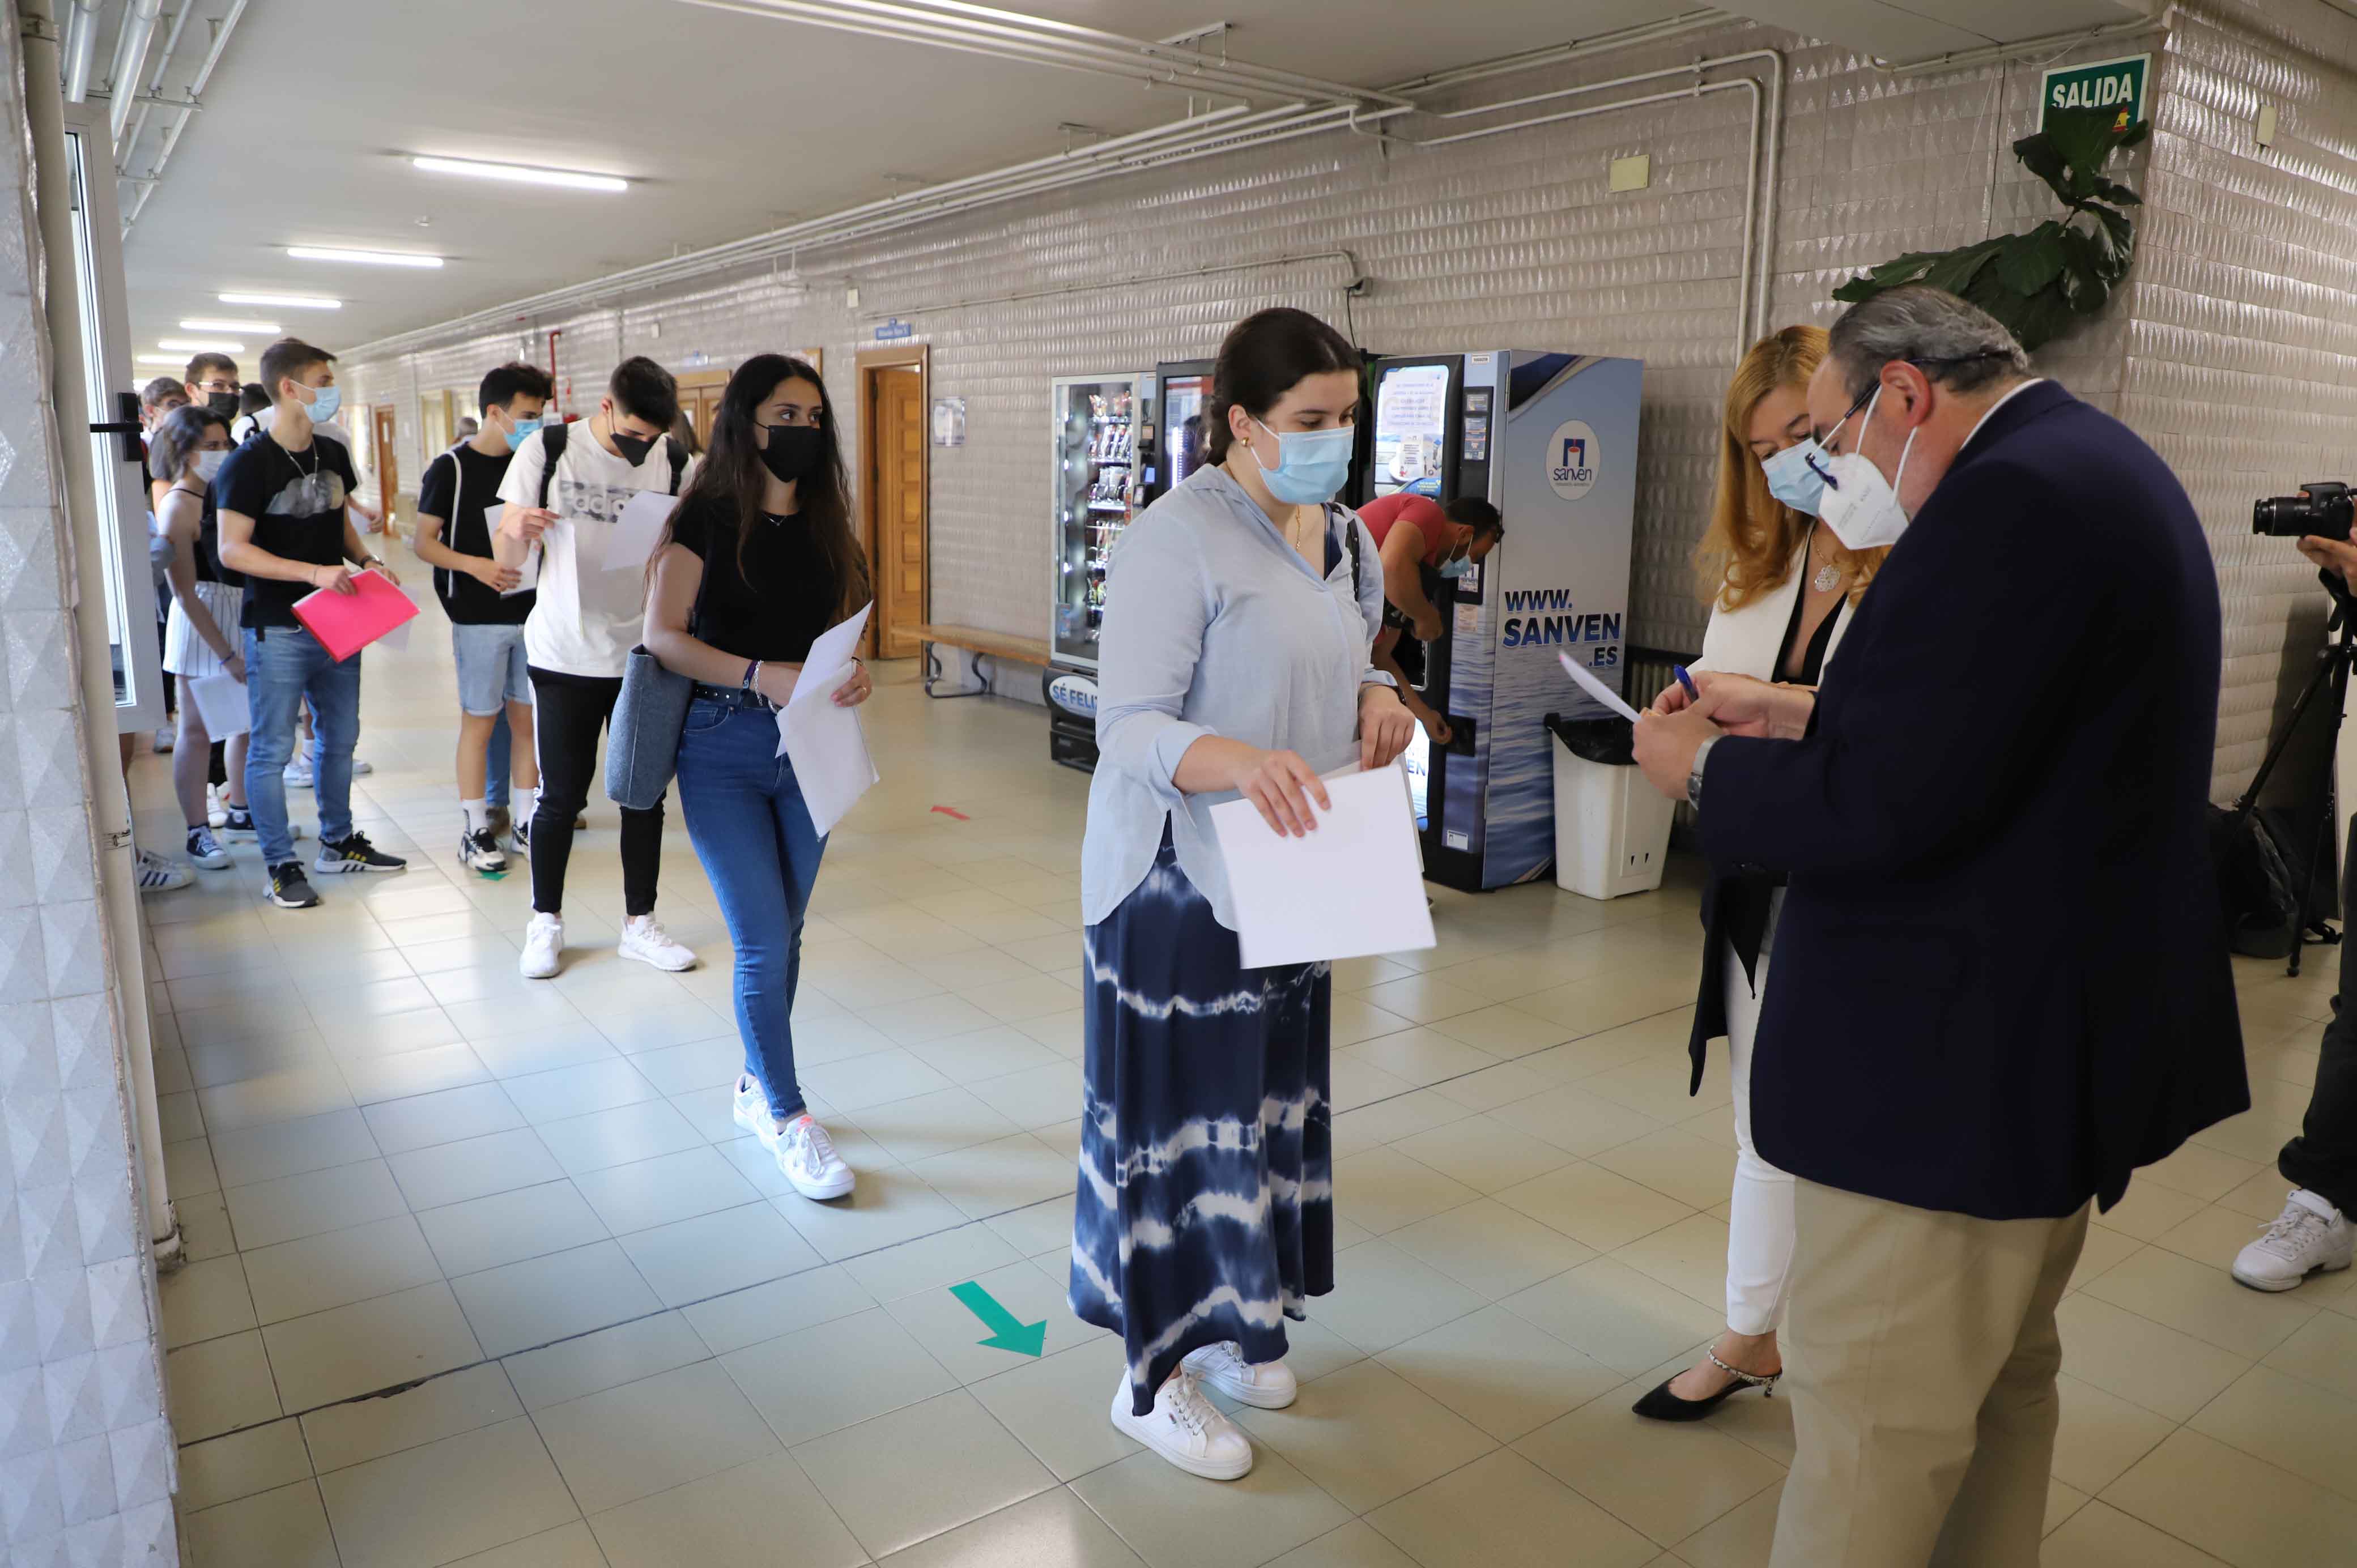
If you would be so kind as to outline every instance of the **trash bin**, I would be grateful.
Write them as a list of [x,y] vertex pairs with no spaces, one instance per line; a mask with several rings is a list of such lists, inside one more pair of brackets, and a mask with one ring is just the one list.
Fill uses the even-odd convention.
[[1555,872],[1558,887],[1600,901],[1660,887],[1675,805],[1649,785],[1633,763],[1633,726],[1622,717],[1568,720],[1552,714],[1544,721],[1556,740],[1552,749],[1555,832]]

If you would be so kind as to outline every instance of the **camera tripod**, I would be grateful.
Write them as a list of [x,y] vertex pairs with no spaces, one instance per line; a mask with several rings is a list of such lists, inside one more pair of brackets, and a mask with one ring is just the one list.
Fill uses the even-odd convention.
[[[2318,859],[2330,840],[2337,793],[2332,758],[2345,709],[2352,666],[2357,664],[2357,597],[2335,573],[2320,573],[2334,607],[2325,627],[2331,639],[2316,655],[2315,668],[2282,725],[2272,736],[2267,752],[2249,785],[2231,808],[2238,822],[2247,817],[2319,696],[2329,693],[2330,725],[2327,734],[2328,782],[2314,813],[2314,826],[2302,835],[2307,852],[2294,875],[2296,908],[2293,913],[2293,940],[2287,961],[2287,974],[2296,977],[2300,973],[2305,940],[2307,905]],[[2324,927],[2323,943],[2338,942],[2340,935]]]

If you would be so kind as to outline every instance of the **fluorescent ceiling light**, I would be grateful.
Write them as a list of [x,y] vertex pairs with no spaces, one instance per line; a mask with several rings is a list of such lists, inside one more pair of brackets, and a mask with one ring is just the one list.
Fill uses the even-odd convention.
[[284,329],[279,323],[245,319],[212,318],[190,318],[182,320],[179,325],[182,329],[198,332],[247,332],[264,335],[279,335]]
[[162,354],[141,354],[135,357],[137,363],[145,365],[166,366],[185,369],[185,357]]
[[339,309],[342,303],[339,300],[317,296],[238,293],[222,293],[217,295],[220,302],[227,305],[294,309]]
[[233,354],[245,352],[245,345],[240,342],[216,338],[191,339],[186,338],[159,338],[156,343],[159,349],[189,352],[218,352]]
[[411,162],[421,171],[496,180],[613,193],[627,191],[630,182],[617,177],[433,156],[414,156]]
[[285,252],[289,257],[299,260],[348,263],[374,265],[435,269],[444,266],[444,259],[436,255],[377,252],[307,246],[289,246]]

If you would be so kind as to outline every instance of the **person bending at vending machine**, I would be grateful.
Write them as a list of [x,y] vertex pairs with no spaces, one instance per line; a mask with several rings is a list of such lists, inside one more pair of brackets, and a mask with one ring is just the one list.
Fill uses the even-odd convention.
[[1147,508],[1112,553],[1100,664],[1099,764],[1092,783],[1083,848],[1084,1101],[1069,1301],[1080,1318],[1124,1337],[1127,1363],[1110,1411],[1115,1426],[1179,1468],[1213,1479],[1239,1478],[1254,1462],[1245,1434],[1200,1391],[1200,1381],[1253,1406],[1278,1409],[1296,1398],[1283,1321],[1333,1287],[1333,1219],[1329,1106],[1330,976],[1325,962],[1244,970],[1211,807],[1243,796],[1279,834],[1309,833],[1329,800],[1318,776],[1349,763],[1389,767],[1411,740],[1415,722],[1368,656],[1383,600],[1374,541],[1348,510],[1328,504],[1350,473],[1361,358],[1341,335],[1308,313],[1279,307],[1253,315],[1231,330],[1218,355],[1211,408],[1209,463]]
[[[735,949],[735,1001],[746,1066],[736,1085],[735,1119],[770,1149],[788,1181],[805,1197],[823,1200],[849,1195],[855,1176],[808,1110],[796,1077],[791,1030],[804,920],[825,842],[814,827],[791,764],[780,746],[776,711],[793,695],[813,640],[868,601],[868,569],[850,520],[849,488],[831,407],[818,372],[804,361],[774,353],[753,356],[732,374],[715,416],[708,452],[656,547],[643,644],[669,670],[696,682],[677,754],[677,787],[690,837],[725,917]],[[862,664],[829,694],[840,707],[864,703],[873,686]]]
[[[1814,688],[1887,550],[1849,551],[1815,517],[1824,482],[1809,467],[1807,384],[1827,351],[1824,329],[1794,325],[1762,339],[1744,356],[1725,394],[1714,512],[1696,559],[1713,604],[1701,657],[1692,667]],[[1651,1391],[1633,1407],[1639,1415],[1667,1421],[1698,1421],[1745,1388],[1772,1389],[1782,1372],[1776,1335],[1784,1315],[1793,1250],[1793,1178],[1760,1158],[1751,1136],[1751,1051],[1767,983],[1768,940],[1782,900],[1782,878],[1737,874],[1711,876],[1703,898],[1704,966],[1690,1048],[1698,1091],[1708,1040],[1727,1036],[1738,1156],[1729,1211],[1725,1332],[1695,1365]]]
[[1485,499],[1466,496],[1443,506],[1426,496],[1400,491],[1368,503],[1358,513],[1381,549],[1385,601],[1383,621],[1373,646],[1373,665],[1396,680],[1401,698],[1435,745],[1448,742],[1451,726],[1419,694],[1426,682],[1425,646],[1445,636],[1448,629],[1434,601],[1442,582],[1462,577],[1502,540],[1503,523],[1499,510]]

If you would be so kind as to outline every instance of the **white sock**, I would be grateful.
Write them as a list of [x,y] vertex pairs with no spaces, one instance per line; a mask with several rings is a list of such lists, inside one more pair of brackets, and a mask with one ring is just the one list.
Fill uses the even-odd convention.
[[485,800],[479,798],[461,801],[467,832],[470,834],[483,830],[487,822],[488,809]]

